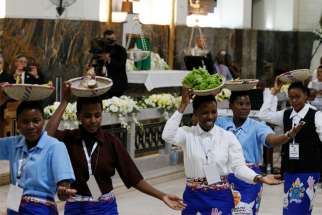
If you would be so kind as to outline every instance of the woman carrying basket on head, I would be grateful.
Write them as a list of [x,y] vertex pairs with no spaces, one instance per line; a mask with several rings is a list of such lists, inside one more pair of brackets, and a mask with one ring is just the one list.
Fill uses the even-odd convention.
[[78,98],[77,103],[77,117],[81,124],[79,129],[59,131],[57,129],[62,116],[71,96],[70,83],[65,83],[63,91],[63,100],[49,121],[46,128],[48,134],[53,135],[64,142],[67,147],[71,160],[75,174],[76,180],[71,186],[77,190],[76,196],[69,198],[65,206],[65,214],[72,215],[86,214],[87,215],[117,215],[118,211],[115,197],[113,193],[112,177],[117,169],[122,180],[128,188],[133,187],[144,193],[159,199],[172,209],[179,210],[183,209],[185,206],[180,198],[176,196],[166,194],[156,189],[144,180],[138,169],[126,150],[117,138],[102,129],[101,125],[102,119],[102,100],[98,97],[87,97]]
[[265,176],[257,173],[250,169],[245,163],[242,148],[236,137],[231,133],[215,125],[214,122],[217,117],[217,104],[213,95],[205,96],[195,96],[193,99],[193,112],[198,120],[198,125],[190,127],[179,127],[184,111],[189,104],[192,96],[192,89],[183,88],[182,93],[182,98],[180,106],[167,122],[163,132],[162,137],[166,142],[182,147],[184,154],[185,174],[187,179],[186,188],[183,195],[184,202],[188,206],[183,210],[182,214],[187,215],[193,215],[200,213],[203,215],[208,215],[215,213],[229,215],[234,207],[234,202],[232,193],[227,178],[230,168],[234,172],[236,176],[246,182],[254,184],[256,183],[279,184],[278,176],[272,175]]
[[283,215],[306,214],[311,214],[313,206],[315,194],[320,175],[320,161],[321,157],[320,146],[322,138],[322,113],[313,109],[307,102],[309,90],[300,82],[295,82],[290,85],[288,89],[288,96],[291,107],[277,112],[277,99],[276,95],[280,90],[282,84],[277,78],[275,84],[271,91],[264,94],[264,102],[258,115],[259,118],[276,125],[283,127],[285,132],[291,129],[301,123],[305,123],[303,127],[296,136],[292,137],[282,148],[282,166],[284,173],[284,198]]

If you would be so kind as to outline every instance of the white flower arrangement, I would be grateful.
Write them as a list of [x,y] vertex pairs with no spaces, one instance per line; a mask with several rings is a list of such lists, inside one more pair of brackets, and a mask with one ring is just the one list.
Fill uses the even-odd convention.
[[[130,117],[136,124],[140,125],[140,124],[136,118],[136,114],[139,110],[140,109],[136,102],[131,98],[127,96],[122,96],[120,97],[114,97],[110,99],[104,100],[102,101],[103,105],[103,111],[106,112],[117,115],[117,116],[120,121],[122,127],[127,128],[129,127],[128,122]],[[69,103],[65,110],[65,111],[62,118],[63,121],[77,121],[76,108],[76,103]],[[46,120],[47,119],[49,119],[53,114],[56,110],[60,104],[60,102],[55,102],[54,104],[49,106],[45,107],[44,111]]]
[[[134,100],[130,97],[127,96],[115,97],[102,101],[103,105],[103,111],[110,113],[117,116],[120,121],[121,126],[125,128],[129,128],[129,121],[133,121],[136,125],[142,126],[140,122],[137,120],[136,115],[142,108],[159,108],[166,118],[169,112],[173,111],[179,107],[181,101],[181,97],[170,95],[172,94],[154,94],[143,99],[140,103],[140,105]],[[77,122],[76,107],[76,103],[69,103],[64,112],[62,119],[64,121],[70,121]],[[45,115],[46,119],[49,119],[57,109],[60,103],[56,101],[53,105],[47,106],[44,110]]]
[[122,127],[127,128],[129,127],[128,120],[130,116],[134,122],[135,123],[139,125],[141,125],[140,124],[136,118],[136,114],[140,109],[136,101],[135,101],[131,98],[127,96],[122,96],[120,97],[113,97],[109,99],[105,100],[103,100],[103,110],[106,112],[117,115],[120,121]]
[[[76,108],[76,103],[69,103],[66,108],[62,118],[62,120],[68,121],[66,120],[73,121],[77,121]],[[60,104],[60,102],[54,102],[54,104],[46,107],[44,109],[45,118],[48,119],[51,117],[56,110]]]
[[216,95],[216,100],[220,102],[220,101],[227,100],[230,98],[231,94],[231,90],[227,89],[228,88],[223,88],[220,93]]
[[281,87],[280,91],[281,93],[285,93],[288,94],[288,89],[290,85],[291,84],[283,84]]
[[162,59],[158,53],[151,52],[151,70],[164,70],[169,69],[169,68],[168,64],[163,60],[165,59]]
[[134,60],[128,59],[127,58],[126,65],[126,72],[128,72],[136,70],[135,63],[134,65]]
[[163,94],[154,94],[147,97],[142,100],[140,104],[142,108],[159,108],[162,112],[166,113],[169,111],[173,111],[179,107],[181,99],[181,97],[177,97],[170,94],[165,93]]

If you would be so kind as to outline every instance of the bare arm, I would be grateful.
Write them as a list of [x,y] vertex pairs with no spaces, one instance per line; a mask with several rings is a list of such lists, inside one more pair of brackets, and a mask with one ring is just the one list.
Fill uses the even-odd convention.
[[180,146],[185,144],[185,139],[186,137],[184,133],[182,128],[180,128],[180,124],[182,117],[182,115],[189,104],[192,93],[191,94],[191,89],[183,88],[182,89],[182,98],[180,106],[176,112],[168,119],[163,130],[162,135],[162,139],[168,143],[171,144]]
[[267,143],[274,147],[287,142],[291,139],[295,137],[297,133],[301,130],[305,123],[305,122],[301,121],[296,127],[294,127],[290,130],[284,134],[280,135],[271,134],[267,135],[266,140]]
[[64,180],[59,182],[58,181],[57,188],[58,186],[57,190],[57,194],[58,198],[62,201],[64,201],[73,196],[78,192],[74,189],[71,189],[70,187],[70,183]]
[[154,197],[162,201],[169,207],[175,210],[180,210],[184,209],[186,205],[184,204],[182,199],[178,197],[173,195],[169,195],[162,192],[155,188],[147,182],[144,180],[142,180],[134,187],[138,190],[146,194]]
[[266,139],[266,143],[267,143],[273,147],[277,146],[281,144],[283,144],[287,142],[288,142],[289,138],[290,137],[288,137],[284,134],[280,135],[271,134],[267,135]]
[[63,86],[63,97],[61,102],[57,109],[49,120],[46,126],[46,128],[45,130],[47,131],[48,135],[53,136],[55,135],[56,131],[58,128],[61,119],[67,106],[71,96],[70,87],[70,83],[65,82]]

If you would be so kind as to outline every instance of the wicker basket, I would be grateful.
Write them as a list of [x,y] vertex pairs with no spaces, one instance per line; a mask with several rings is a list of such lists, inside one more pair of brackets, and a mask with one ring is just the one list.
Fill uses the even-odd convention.
[[113,82],[111,79],[103,77],[97,76],[96,77],[97,87],[92,89],[90,88],[86,88],[80,85],[82,78],[84,77],[73,78],[75,79],[71,79],[67,82],[70,82],[71,84],[71,90],[72,94],[78,97],[94,97],[99,96],[107,92],[112,87],[113,83]]
[[299,70],[295,70],[284,73],[278,76],[278,78],[281,82],[286,83],[300,82],[304,82],[306,80],[310,77],[310,73],[309,69],[297,69]]
[[225,82],[223,80],[222,84],[217,87],[212,89],[202,90],[193,90],[193,93],[198,96],[216,95],[219,93],[220,93],[220,92],[224,86]]
[[256,85],[258,84],[259,80],[255,79],[240,79],[238,80],[234,80],[226,81],[224,87],[232,91],[246,91],[254,89],[256,89]]
[[11,98],[17,100],[31,101],[40,100],[44,99],[50,96],[53,92],[55,88],[52,86],[45,85],[27,84],[10,84],[3,87],[6,94]]

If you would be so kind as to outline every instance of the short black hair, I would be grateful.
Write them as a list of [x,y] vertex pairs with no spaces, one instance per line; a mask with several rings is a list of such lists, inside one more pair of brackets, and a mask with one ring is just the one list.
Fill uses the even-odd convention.
[[43,105],[41,101],[25,101],[21,102],[18,106],[16,111],[16,115],[17,119],[19,118],[22,112],[26,110],[30,110],[35,109],[41,112],[42,116],[44,116]]
[[96,97],[80,97],[77,99],[76,110],[77,108],[77,113],[80,113],[83,106],[83,105],[90,104],[100,104],[103,110],[102,98],[98,96]]
[[232,91],[231,95],[229,99],[230,104],[231,104],[236,100],[239,98],[237,97],[248,96],[250,97],[250,92],[248,91]]
[[217,103],[216,98],[215,100],[215,96],[211,95],[206,95],[208,96],[195,96],[193,99],[192,105],[193,107],[193,112],[197,111],[200,106],[204,103],[209,102],[213,102]]
[[108,29],[104,31],[103,36],[108,36],[114,34],[114,31],[109,29]]
[[322,69],[322,65],[320,65],[317,69],[320,70],[318,69]]
[[299,89],[305,94],[308,96],[310,95],[310,92],[308,88],[301,82],[294,82],[289,86],[288,91],[292,89]]

